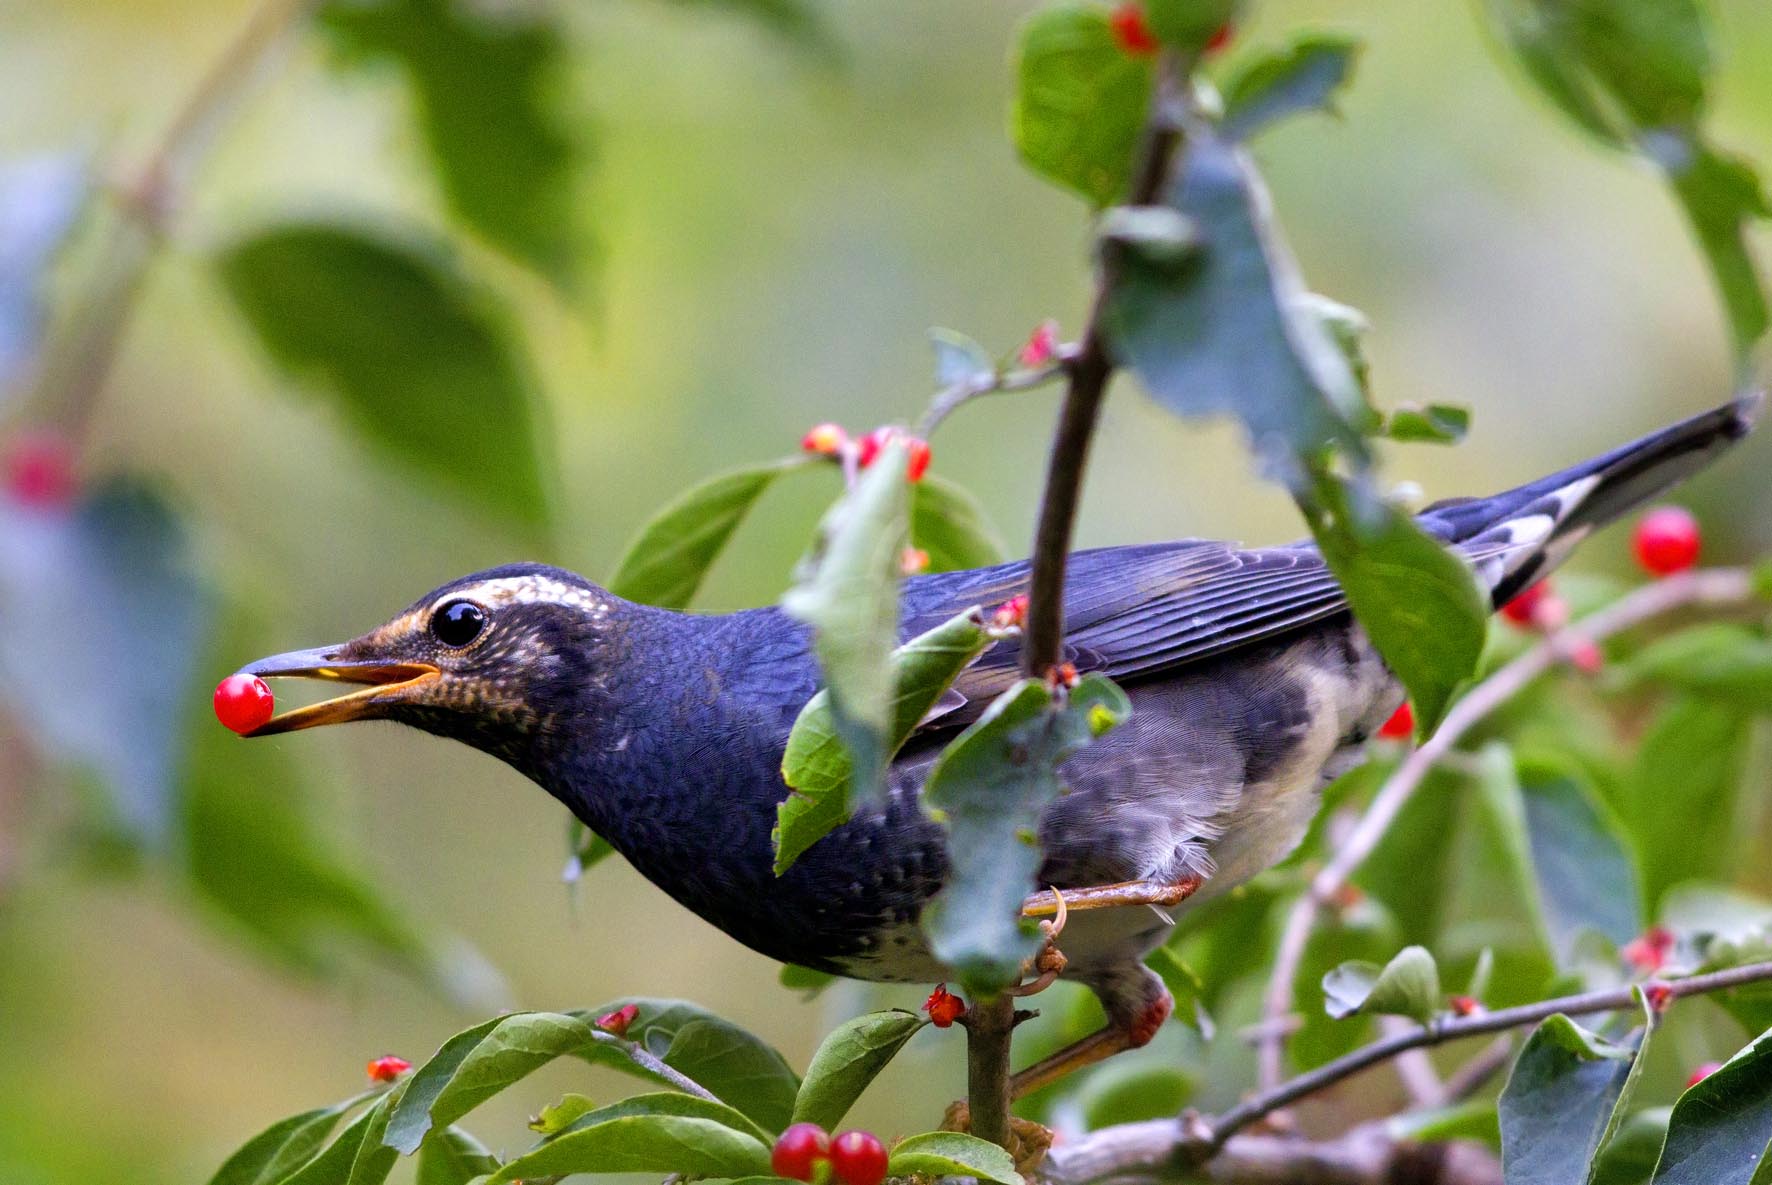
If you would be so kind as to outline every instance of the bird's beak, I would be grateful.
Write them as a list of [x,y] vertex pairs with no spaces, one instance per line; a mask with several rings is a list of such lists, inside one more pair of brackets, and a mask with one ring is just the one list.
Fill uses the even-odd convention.
[[363,719],[379,714],[376,709],[404,698],[411,690],[440,678],[440,669],[430,663],[347,659],[341,656],[342,646],[283,653],[241,667],[240,673],[264,677],[302,677],[365,685],[359,690],[280,714],[244,735],[256,737]]

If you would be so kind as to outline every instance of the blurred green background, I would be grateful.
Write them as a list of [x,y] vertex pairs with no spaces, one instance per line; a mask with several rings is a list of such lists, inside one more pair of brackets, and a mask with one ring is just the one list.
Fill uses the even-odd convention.
[[[1023,171],[1004,133],[1011,31],[1029,4],[930,0],[828,5],[841,61],[795,50],[749,22],[652,0],[563,3],[574,51],[565,108],[593,151],[577,198],[599,247],[593,280],[576,303],[490,256],[475,262],[514,302],[549,398],[543,436],[559,457],[555,542],[527,538],[365,449],[324,404],[271,370],[221,294],[206,256],[239,231],[296,211],[399,211],[430,225],[443,218],[392,80],[330,71],[314,38],[295,40],[222,134],[150,277],[97,417],[88,470],[161,474],[196,527],[205,572],[252,606],[263,651],[353,636],[448,577],[505,560],[542,557],[602,577],[645,516],[696,478],[792,450],[805,426],[829,418],[857,428],[916,416],[930,391],[926,327],[951,325],[1006,353],[1047,315],[1074,334],[1088,293],[1087,223],[1080,205]],[[297,977],[203,920],[183,889],[154,877],[98,877],[57,855],[55,783],[0,768],[0,835],[16,866],[0,890],[0,1183],[191,1182],[271,1119],[355,1090],[366,1058],[391,1050],[416,1060],[494,1005],[567,1009],[630,993],[700,999],[772,1040],[799,1066],[830,1023],[875,999],[914,1006],[921,994],[843,986],[808,1004],[776,984],[776,969],[670,903],[617,860],[593,868],[572,899],[560,884],[564,810],[492,759],[393,727],[366,727],[259,742],[320,775],[324,824],[407,912],[474,945],[509,985],[500,995],[452,1002],[372,963],[325,983]],[[1256,147],[1311,285],[1366,312],[1376,399],[1468,403],[1475,427],[1462,448],[1393,450],[1387,474],[1436,497],[1508,486],[1723,399],[1731,382],[1723,323],[1704,268],[1659,177],[1582,139],[1519,84],[1471,7],[1392,0],[1292,1],[1260,5],[1239,46],[1312,25],[1356,32],[1368,45],[1340,120],[1296,120]],[[207,0],[0,4],[0,158],[85,146],[126,163],[152,139],[251,9]],[[1205,534],[1270,542],[1302,533],[1283,493],[1254,479],[1232,429],[1182,426],[1123,382],[1107,408],[1079,532],[1084,545]],[[983,402],[957,415],[935,442],[935,468],[975,489],[1018,555],[1028,538],[1055,398],[1046,391]],[[831,488],[809,472],[772,491],[716,572],[700,603],[713,611],[775,599]],[[1719,142],[1763,159],[1772,140],[1772,7],[1750,0],[1715,5],[1721,65],[1711,126]],[[1772,548],[1772,441],[1763,434],[1689,489],[1719,561]],[[854,1117],[883,1132],[929,1125],[935,1101],[962,1093],[960,1039],[926,1031]],[[489,1108],[477,1130],[496,1146],[521,1147],[523,1116],[590,1072],[559,1066]],[[1582,552],[1583,567],[1622,567],[1617,531]],[[257,651],[203,669],[190,693],[199,717],[212,681]]]

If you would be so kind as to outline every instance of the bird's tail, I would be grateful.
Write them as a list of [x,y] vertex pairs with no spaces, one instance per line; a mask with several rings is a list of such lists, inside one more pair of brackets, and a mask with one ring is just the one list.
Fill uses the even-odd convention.
[[1421,525],[1471,558],[1498,606],[1552,571],[1584,537],[1706,466],[1752,429],[1764,397],[1757,391],[1723,406],[1700,414],[1563,471],[1491,497],[1440,502],[1421,512]]

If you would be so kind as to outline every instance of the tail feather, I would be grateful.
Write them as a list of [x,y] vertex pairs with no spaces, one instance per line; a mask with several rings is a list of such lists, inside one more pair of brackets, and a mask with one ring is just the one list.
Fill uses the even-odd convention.
[[1498,606],[1553,570],[1584,537],[1700,470],[1751,431],[1764,399],[1758,391],[1560,472],[1491,497],[1436,503],[1419,516],[1425,528],[1471,557]]

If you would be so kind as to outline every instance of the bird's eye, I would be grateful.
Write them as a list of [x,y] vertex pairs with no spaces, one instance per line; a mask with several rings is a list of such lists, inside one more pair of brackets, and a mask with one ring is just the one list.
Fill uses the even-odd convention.
[[487,616],[484,610],[470,601],[456,600],[447,603],[433,613],[430,623],[430,629],[434,637],[445,646],[456,648],[465,647],[474,641],[483,631],[487,622]]

